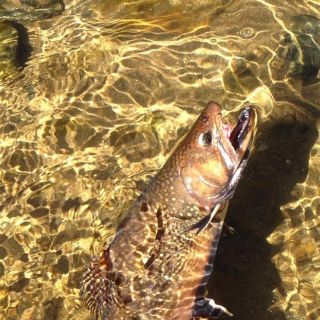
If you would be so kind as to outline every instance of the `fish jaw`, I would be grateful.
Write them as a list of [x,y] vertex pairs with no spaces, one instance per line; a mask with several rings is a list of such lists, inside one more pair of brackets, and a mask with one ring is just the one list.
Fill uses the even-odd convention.
[[188,193],[201,207],[205,208],[209,211],[213,206],[228,199],[232,196],[245,168],[256,129],[256,113],[254,105],[247,106],[241,110],[237,124],[233,127],[228,124],[223,122],[220,105],[212,101],[204,110],[195,123],[193,127],[183,143],[183,147],[175,153],[180,165],[179,170],[179,174],[183,184]]

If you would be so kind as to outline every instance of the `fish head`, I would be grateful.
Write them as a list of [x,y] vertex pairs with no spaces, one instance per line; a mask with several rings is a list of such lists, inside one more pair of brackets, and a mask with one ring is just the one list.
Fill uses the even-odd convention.
[[189,194],[200,206],[209,210],[216,204],[223,202],[232,197],[236,186],[241,176],[248,159],[250,149],[255,134],[257,117],[254,106],[249,105],[242,109],[239,116],[237,124],[233,126],[224,121],[222,117],[220,104],[214,102],[210,102],[200,115],[182,144],[178,153],[179,163],[179,174],[183,184]]

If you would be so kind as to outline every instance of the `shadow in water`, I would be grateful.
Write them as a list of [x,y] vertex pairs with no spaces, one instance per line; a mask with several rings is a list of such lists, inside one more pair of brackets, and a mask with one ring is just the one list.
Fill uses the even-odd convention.
[[26,64],[30,57],[33,50],[32,46],[30,44],[28,31],[26,27],[19,23],[14,21],[10,21],[9,24],[17,31],[18,35],[16,51],[16,60],[17,66],[24,68]]
[[229,309],[234,315],[233,319],[240,320],[279,320],[286,319],[284,314],[278,310],[268,311],[273,301],[273,291],[276,287],[281,290],[281,281],[278,271],[272,262],[272,258],[276,252],[283,250],[281,246],[271,246],[266,239],[284,219],[280,210],[281,206],[295,200],[291,192],[296,183],[304,181],[307,173],[310,150],[317,139],[317,131],[314,121],[300,121],[293,116],[282,120],[273,120],[261,125],[259,129],[256,141],[256,150],[250,159],[243,178],[239,185],[236,193],[230,204],[226,222],[236,229],[235,233],[221,238],[215,263],[215,269],[208,286],[209,296]]

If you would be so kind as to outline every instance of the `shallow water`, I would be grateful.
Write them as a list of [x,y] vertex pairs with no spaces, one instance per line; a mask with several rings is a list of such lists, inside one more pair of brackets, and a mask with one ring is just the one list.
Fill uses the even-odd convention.
[[184,1],[176,0],[154,1],[113,1],[81,0],[67,1],[64,6],[58,1],[28,4],[8,0],[0,4],[0,190],[0,277],[0,319],[91,319],[79,298],[79,287],[82,274],[92,255],[99,253],[109,240],[125,211],[165,161],[177,141],[209,99],[220,102],[226,113],[238,110],[248,100],[259,105],[259,129],[254,152],[229,209],[227,221],[236,231],[233,235],[227,234],[221,239],[213,275],[208,286],[209,295],[232,311],[236,320],[262,319],[315,320],[320,318],[320,203],[319,194],[320,142],[318,137],[320,109],[320,5],[318,1],[227,1]]

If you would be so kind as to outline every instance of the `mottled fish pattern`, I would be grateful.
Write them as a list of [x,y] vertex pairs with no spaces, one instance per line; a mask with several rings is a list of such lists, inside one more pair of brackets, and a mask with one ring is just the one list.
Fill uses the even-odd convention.
[[83,277],[81,296],[87,306],[95,315],[97,319],[138,320],[187,320],[201,318],[212,318],[230,314],[227,309],[204,297],[206,284],[213,269],[213,262],[223,225],[228,202],[232,196],[246,164],[256,128],[256,113],[253,106],[247,106],[240,113],[238,123],[233,128],[222,121],[220,105],[211,101],[204,109],[187,135],[175,149],[168,160],[137,200],[119,226],[113,240],[99,258],[94,257],[91,265]]

